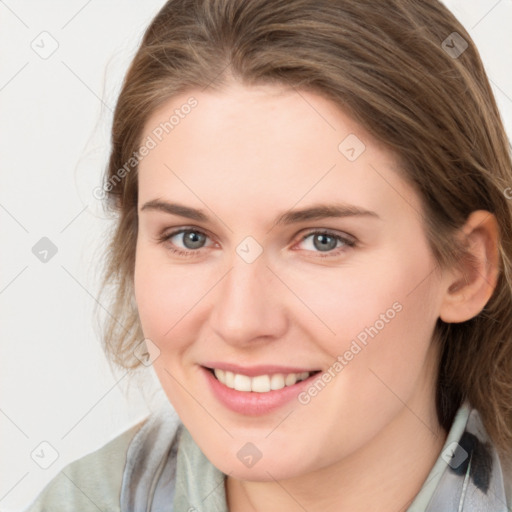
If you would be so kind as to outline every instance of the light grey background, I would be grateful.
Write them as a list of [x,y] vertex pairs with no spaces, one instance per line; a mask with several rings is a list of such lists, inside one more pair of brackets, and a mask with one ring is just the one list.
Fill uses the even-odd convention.
[[[101,351],[93,312],[98,285],[98,258],[110,224],[91,191],[98,185],[108,157],[110,120],[123,75],[147,24],[164,2],[160,0],[78,0],[56,1],[0,0],[0,218],[1,251],[0,280],[0,507],[1,511],[20,511],[65,464],[97,448],[145,416],[164,398],[152,374],[134,379],[129,389],[125,374],[112,375]],[[480,50],[510,138],[512,131],[512,0],[446,0],[447,4],[469,31]],[[42,237],[50,238],[58,252],[44,263],[31,250]]]

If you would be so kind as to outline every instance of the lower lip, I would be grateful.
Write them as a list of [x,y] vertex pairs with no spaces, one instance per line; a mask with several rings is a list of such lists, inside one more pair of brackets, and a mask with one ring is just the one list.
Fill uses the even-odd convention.
[[225,406],[229,409],[240,414],[257,416],[266,414],[275,410],[297,398],[299,393],[310,384],[310,380],[315,378],[316,374],[311,375],[310,377],[291,386],[286,386],[280,389],[262,393],[256,392],[243,392],[232,389],[223,384],[206,368],[202,367],[202,370],[215,397]]

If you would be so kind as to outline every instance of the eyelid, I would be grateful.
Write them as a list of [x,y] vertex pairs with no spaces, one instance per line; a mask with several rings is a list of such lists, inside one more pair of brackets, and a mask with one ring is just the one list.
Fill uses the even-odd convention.
[[305,233],[301,235],[300,241],[301,241],[313,234],[323,234],[337,238],[341,239],[348,243],[356,243],[357,239],[352,235],[345,232],[338,232],[334,230],[327,228],[312,228]]
[[[339,257],[349,250],[358,247],[358,240],[353,236],[347,233],[340,233],[330,229],[318,228],[313,228],[306,233],[301,235],[300,240],[293,245],[294,247],[308,238],[313,235],[325,235],[334,238],[342,243],[341,247],[336,247],[328,251],[313,251],[305,249],[302,251],[313,254],[312,258],[319,258],[326,259],[330,258],[334,259]],[[302,249],[293,249],[297,251]]]
[[[209,234],[207,230],[193,226],[182,226],[177,228],[171,229],[168,231],[164,230],[160,235],[157,235],[157,240],[161,242],[167,241],[171,238],[179,234],[190,231],[202,234],[209,239],[213,241],[213,237]],[[198,252],[197,250],[193,252]]]

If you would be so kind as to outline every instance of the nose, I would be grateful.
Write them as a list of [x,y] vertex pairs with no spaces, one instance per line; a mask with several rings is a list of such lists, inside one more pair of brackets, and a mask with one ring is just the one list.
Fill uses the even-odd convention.
[[285,298],[286,289],[268,266],[266,260],[261,256],[254,262],[248,263],[235,254],[229,271],[217,286],[213,299],[214,303],[210,318],[210,324],[215,334],[228,344],[239,346],[250,345],[272,341],[283,336],[288,326],[285,303]]

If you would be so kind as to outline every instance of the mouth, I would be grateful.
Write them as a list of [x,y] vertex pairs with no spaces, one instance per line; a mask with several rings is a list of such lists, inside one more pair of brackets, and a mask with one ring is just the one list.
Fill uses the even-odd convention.
[[282,373],[262,374],[253,376],[249,376],[242,373],[238,373],[218,368],[206,368],[218,381],[228,388],[241,392],[245,392],[266,393],[279,390],[287,387],[294,386],[296,383],[301,382],[320,372],[318,371],[311,371]]
[[321,370],[306,371],[302,368],[291,368],[267,366],[263,367],[242,368],[237,366],[219,363],[201,367],[202,372],[205,377],[207,385],[216,401],[233,412],[247,416],[261,416],[269,413],[295,401],[301,391],[311,384]]

